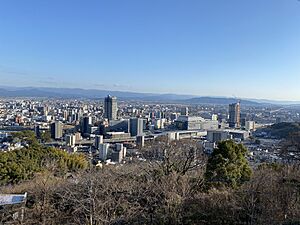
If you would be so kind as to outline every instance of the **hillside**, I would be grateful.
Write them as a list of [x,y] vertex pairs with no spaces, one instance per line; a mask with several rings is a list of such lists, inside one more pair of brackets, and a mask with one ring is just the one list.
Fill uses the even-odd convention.
[[265,132],[271,137],[275,137],[280,139],[285,138],[287,138],[291,133],[295,133],[300,131],[300,123],[290,123],[284,122],[282,123],[274,124],[266,128],[260,129],[259,132]]

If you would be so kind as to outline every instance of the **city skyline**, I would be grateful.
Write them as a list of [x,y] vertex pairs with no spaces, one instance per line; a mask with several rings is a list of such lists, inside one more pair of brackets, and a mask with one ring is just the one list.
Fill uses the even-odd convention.
[[273,0],[244,2],[233,0],[217,3],[202,1],[190,1],[184,3],[179,1],[135,1],[119,2],[89,1],[84,3],[80,1],[32,1],[11,1],[1,3],[0,16],[0,77],[2,85],[11,86],[56,87],[111,90],[150,93],[164,93],[185,94],[201,96],[225,96],[230,97],[284,100],[300,100],[300,93],[297,88],[300,81],[300,70],[298,66],[300,47],[300,5],[298,1]]

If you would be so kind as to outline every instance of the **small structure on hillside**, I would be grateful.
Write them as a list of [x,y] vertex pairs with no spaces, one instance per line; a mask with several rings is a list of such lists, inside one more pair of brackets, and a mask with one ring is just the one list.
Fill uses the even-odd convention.
[[26,202],[27,197],[27,193],[23,193],[25,194],[0,194],[0,224],[4,224],[14,222],[18,222],[16,221],[22,222],[24,218],[24,210]]

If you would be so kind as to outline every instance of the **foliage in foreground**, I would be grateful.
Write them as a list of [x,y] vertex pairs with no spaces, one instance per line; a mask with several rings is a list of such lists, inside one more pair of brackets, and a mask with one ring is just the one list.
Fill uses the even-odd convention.
[[[263,167],[255,170],[252,179],[236,189],[229,188],[204,190],[200,188],[203,184],[203,171],[190,171],[184,175],[175,172],[168,174],[161,173],[157,176],[157,170],[163,169],[157,165],[153,167],[146,164],[128,164],[121,167],[105,167],[99,170],[84,171],[74,179],[65,179],[54,176],[50,173],[41,174],[31,181],[23,183],[8,189],[3,188],[2,192],[28,192],[28,199],[25,212],[24,224],[91,224],[95,225],[110,224],[171,224],[178,225],[182,224],[229,225],[259,225],[296,224],[300,217],[300,166],[285,166],[275,170],[271,167]],[[0,218],[4,218],[9,213],[3,209],[0,213]]]
[[40,172],[49,168],[50,167],[55,168],[57,173],[62,174],[66,172],[73,172],[79,169],[87,168],[87,162],[83,155],[75,155],[69,154],[61,150],[53,148],[47,148],[40,145],[38,143],[34,136],[33,132],[27,131],[15,134],[15,138],[21,139],[22,141],[26,141],[29,145],[28,147],[8,152],[0,152],[0,184],[16,183],[25,180],[32,178],[35,173]]
[[245,182],[250,180],[252,171],[246,157],[248,151],[242,144],[238,144],[231,140],[227,141],[223,141],[218,143],[218,147],[214,150],[211,156],[208,160],[207,165],[205,176],[206,179],[210,185],[231,186],[232,188],[236,188]]
[[[240,182],[238,186],[233,189],[231,185],[217,186],[212,186],[208,190],[205,184],[207,180],[205,173],[206,158],[199,153],[201,149],[193,142],[179,142],[167,143],[155,143],[145,150],[145,154],[149,157],[147,162],[139,162],[117,166],[106,166],[101,169],[83,170],[71,179],[56,176],[50,171],[38,175],[32,180],[7,188],[3,186],[1,193],[21,193],[28,192],[28,196],[23,224],[54,224],[125,225],[145,224],[192,225],[266,225],[300,224],[300,167],[296,165],[292,166],[282,166],[267,165],[261,166],[254,170],[251,178],[247,181]],[[11,211],[7,208],[3,208],[0,212],[0,224],[10,219]]]

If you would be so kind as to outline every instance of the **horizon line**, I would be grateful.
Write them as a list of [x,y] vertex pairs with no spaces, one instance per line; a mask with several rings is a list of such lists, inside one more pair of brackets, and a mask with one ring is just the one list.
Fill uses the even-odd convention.
[[104,88],[102,89],[93,88],[73,87],[61,87],[41,86],[20,86],[0,85],[0,88],[18,88],[22,89],[22,88],[26,89],[31,88],[36,88],[43,89],[41,88],[58,89],[67,89],[71,90],[74,89],[78,89],[88,91],[98,91],[119,92],[124,92],[136,94],[160,95],[171,95],[186,96],[190,96],[193,98],[205,97],[212,98],[219,98],[236,99],[252,101],[265,101],[282,102],[299,103],[300,105],[300,100],[296,100],[278,99],[261,98],[249,97],[238,97],[234,96],[228,97],[230,96],[212,95],[206,95],[186,94],[167,92],[144,92],[140,91],[124,90],[113,90]]

